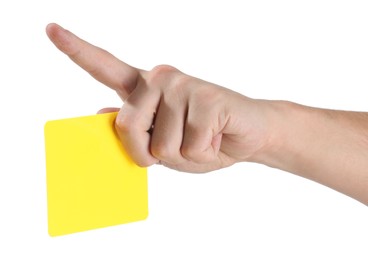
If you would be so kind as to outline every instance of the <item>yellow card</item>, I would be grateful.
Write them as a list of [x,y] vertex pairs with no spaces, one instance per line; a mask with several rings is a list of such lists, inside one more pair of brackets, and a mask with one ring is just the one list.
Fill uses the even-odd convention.
[[140,168],[130,159],[124,150],[114,130],[114,123],[117,113],[107,113],[98,115],[52,121],[48,121],[45,126],[46,163],[48,216],[48,228],[50,236],[56,236],[146,219],[148,215],[147,173],[145,168]]

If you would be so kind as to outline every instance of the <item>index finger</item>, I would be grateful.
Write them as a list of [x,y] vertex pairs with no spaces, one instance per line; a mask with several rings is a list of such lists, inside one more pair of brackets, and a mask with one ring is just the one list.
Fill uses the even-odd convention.
[[50,23],[46,28],[46,32],[49,38],[59,50],[68,55],[70,59],[90,74],[97,80],[116,91],[124,101],[134,89],[136,85],[140,72],[141,71],[123,62],[108,52],[81,39],[69,31],[54,23]]

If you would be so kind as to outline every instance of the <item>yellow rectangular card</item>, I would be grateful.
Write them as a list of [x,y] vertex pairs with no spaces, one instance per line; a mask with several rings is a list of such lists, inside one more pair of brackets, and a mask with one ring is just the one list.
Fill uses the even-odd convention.
[[131,160],[124,150],[115,132],[114,123],[117,113],[108,113],[98,115],[67,119],[48,121],[45,126],[46,169],[48,216],[48,229],[51,236],[62,235],[136,221],[145,219],[148,214],[147,170],[138,166]]

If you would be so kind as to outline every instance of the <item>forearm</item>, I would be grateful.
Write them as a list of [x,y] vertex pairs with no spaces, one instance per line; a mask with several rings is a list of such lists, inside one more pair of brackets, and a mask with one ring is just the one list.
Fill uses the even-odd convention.
[[273,112],[272,132],[265,148],[256,156],[255,161],[299,175],[330,187],[356,199],[368,205],[368,113],[327,110],[307,107],[287,102],[277,102],[272,102]]

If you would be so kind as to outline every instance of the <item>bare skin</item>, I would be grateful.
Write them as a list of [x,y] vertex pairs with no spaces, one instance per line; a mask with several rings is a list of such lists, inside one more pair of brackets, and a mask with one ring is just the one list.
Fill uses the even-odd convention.
[[308,107],[289,102],[252,99],[225,88],[188,75],[171,66],[165,65],[158,66],[149,71],[135,68],[121,61],[103,49],[94,46],[55,24],[49,24],[46,29],[47,34],[56,47],[68,56],[97,80],[116,91],[124,103],[121,109],[107,108],[99,112],[120,111],[116,120],[116,129],[125,148],[136,163],[145,167],[159,163],[176,170],[191,172],[206,172],[227,167],[238,162],[254,162],[281,169],[315,181],[339,191],[368,205],[368,113],[320,109]]

